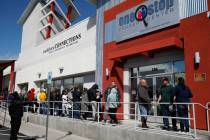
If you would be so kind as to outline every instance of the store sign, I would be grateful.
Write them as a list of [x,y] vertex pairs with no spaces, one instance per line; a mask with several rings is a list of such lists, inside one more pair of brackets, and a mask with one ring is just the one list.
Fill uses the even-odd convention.
[[116,23],[116,27],[117,25],[116,32],[116,39],[118,42],[127,39],[140,35],[141,35],[154,31],[168,27],[179,23],[180,20],[179,15],[178,0],[149,0],[144,3],[126,11],[118,15],[117,14]]
[[82,36],[80,32],[79,34],[78,34],[74,36],[69,38],[57,43],[56,44],[52,46],[47,48],[48,49],[43,50],[43,54],[48,54],[46,53],[50,54],[64,49],[71,46],[76,44],[79,43],[79,39],[80,40]]

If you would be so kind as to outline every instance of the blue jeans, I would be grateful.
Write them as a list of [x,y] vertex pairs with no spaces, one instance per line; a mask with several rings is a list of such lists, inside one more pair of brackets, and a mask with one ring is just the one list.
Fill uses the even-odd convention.
[[[186,105],[178,105],[177,110],[178,108],[178,113],[179,117],[186,118],[188,118],[188,106]],[[180,125],[181,131],[184,131],[185,128],[188,132],[189,128],[189,120],[185,119],[180,119]]]
[[46,104],[45,103],[41,103],[40,105],[43,112],[43,114],[47,114],[47,109],[48,111]]
[[[162,105],[161,107],[162,111],[162,115],[168,117],[170,116],[169,105]],[[165,127],[169,127],[169,119],[167,118],[163,118],[163,122]]]
[[[149,108],[148,105],[144,105],[140,104],[139,106],[140,112],[141,115],[148,115]],[[144,118],[146,121],[147,117],[148,116],[141,116],[141,118]]]

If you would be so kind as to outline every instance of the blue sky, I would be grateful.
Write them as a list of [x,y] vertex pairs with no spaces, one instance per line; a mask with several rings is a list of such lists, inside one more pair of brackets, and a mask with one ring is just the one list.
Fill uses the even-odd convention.
[[[0,0],[0,47],[0,59],[5,58],[12,58],[17,57],[20,51],[21,45],[21,36],[22,28],[21,26],[17,24],[17,21],[26,7],[28,3],[31,0]],[[91,15],[94,15],[95,13],[95,6],[92,5],[86,2],[86,0],[75,0],[75,4],[76,6],[79,10],[81,14],[81,17],[76,21],[79,21]]]

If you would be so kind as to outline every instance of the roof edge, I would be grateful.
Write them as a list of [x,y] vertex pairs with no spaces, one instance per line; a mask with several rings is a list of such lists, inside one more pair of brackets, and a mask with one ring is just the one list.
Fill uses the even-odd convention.
[[37,4],[37,3],[41,1],[42,0],[30,0],[30,1],[27,6],[26,8],[19,19],[18,19],[17,23],[20,25],[23,25],[24,24],[26,20],[29,16]]

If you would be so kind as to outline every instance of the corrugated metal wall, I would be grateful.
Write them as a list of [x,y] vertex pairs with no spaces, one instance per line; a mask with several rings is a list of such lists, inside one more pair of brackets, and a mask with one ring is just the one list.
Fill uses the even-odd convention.
[[196,15],[207,11],[208,9],[208,0],[179,0],[180,15],[180,19],[182,19]]

